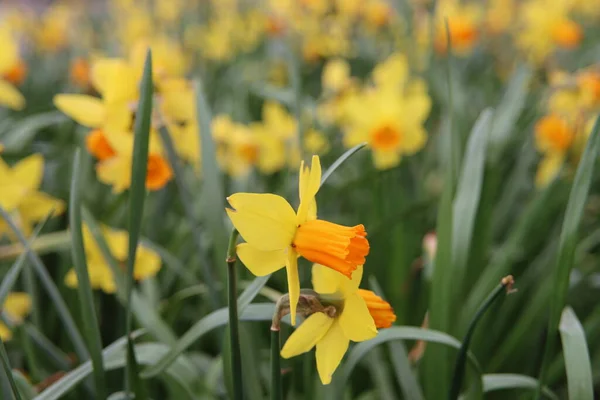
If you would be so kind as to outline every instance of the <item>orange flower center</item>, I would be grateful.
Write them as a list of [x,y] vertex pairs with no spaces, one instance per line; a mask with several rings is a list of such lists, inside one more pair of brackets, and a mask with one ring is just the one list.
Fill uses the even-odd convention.
[[570,49],[577,47],[581,41],[583,37],[583,33],[581,27],[576,23],[570,20],[564,20],[559,23],[553,27],[552,33],[552,37],[555,43],[563,47]]
[[546,142],[555,150],[563,152],[567,150],[572,144],[574,136],[572,131],[568,126],[566,121],[558,116],[554,115],[550,115],[544,117],[537,122],[535,128],[535,133],[539,142]]
[[73,83],[79,87],[87,89],[90,83],[90,67],[88,62],[83,58],[77,58],[72,61],[70,68],[70,78]]
[[266,31],[268,35],[273,37],[277,37],[283,34],[285,29],[285,22],[280,18],[272,15],[267,18],[266,23]]
[[16,85],[17,85],[23,82],[27,74],[27,66],[23,60],[19,60],[9,71],[5,73],[3,77],[8,81]]
[[354,270],[365,263],[365,258],[369,251],[369,243],[366,237],[366,232],[363,225],[348,227],[321,220],[310,220],[298,226],[292,245],[300,255],[309,260],[336,270],[350,278]]
[[149,154],[148,157],[146,181],[146,187],[150,190],[158,190],[164,187],[168,181],[172,178],[173,172],[170,166],[164,158],[157,154]]
[[592,73],[585,73],[581,75],[579,83],[583,90],[590,94],[592,100],[595,104],[600,102],[600,73],[590,72]]
[[101,161],[113,157],[115,154],[115,152],[106,138],[102,129],[96,129],[91,131],[86,138],[86,147],[89,152],[96,158]]
[[241,158],[249,164],[254,164],[258,159],[259,155],[259,151],[258,147],[252,144],[248,143],[240,146],[238,151]]
[[[451,46],[459,50],[463,50],[471,48],[477,39],[479,34],[477,27],[469,19],[457,17],[459,18],[453,18],[448,21],[448,29],[450,37]],[[448,40],[445,26],[441,26],[435,42],[436,51],[440,53],[445,53],[447,50],[447,44]]]
[[377,295],[373,292],[368,290],[360,289],[358,291],[360,296],[364,299],[367,305],[369,312],[373,318],[377,328],[389,328],[396,319],[396,316],[390,304]]
[[377,127],[371,131],[371,143],[372,147],[378,150],[394,150],[398,147],[401,142],[402,138],[402,132],[394,127],[386,124],[387,125],[381,125]]

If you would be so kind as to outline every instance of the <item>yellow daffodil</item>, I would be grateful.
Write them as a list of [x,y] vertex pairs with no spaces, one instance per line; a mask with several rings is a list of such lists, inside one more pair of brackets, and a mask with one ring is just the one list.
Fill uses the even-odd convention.
[[[50,212],[54,209],[54,216],[64,212],[64,202],[40,191],[44,168],[44,162],[41,154],[34,154],[22,160],[10,168],[0,157],[0,205],[13,216],[20,229],[27,235],[31,232],[33,225],[47,217]],[[12,232],[3,219],[0,223],[0,235]]]
[[309,316],[292,334],[281,349],[281,357],[288,358],[307,352],[316,346],[316,360],[318,373],[323,384],[329,384],[335,371],[339,365],[348,348],[350,341],[359,342],[371,339],[377,335],[377,327],[389,327],[396,317],[390,305],[372,292],[359,289],[363,273],[362,265],[357,268],[349,279],[334,271],[321,265],[315,264],[312,269],[312,278],[314,290],[319,294],[324,304],[331,305],[323,312],[316,312]]
[[[87,261],[88,271],[91,287],[94,289],[100,289],[106,293],[113,293],[117,290],[115,280],[109,265],[106,261],[98,245],[88,227],[84,223],[83,230],[84,247]],[[134,267],[134,280],[143,280],[156,275],[161,267],[161,260],[158,254],[142,245],[138,245]],[[117,230],[103,226],[102,233],[110,249],[112,254],[124,269],[125,268],[128,252],[128,233],[125,231]],[[65,277],[65,284],[72,288],[77,287],[77,275],[72,268]]]
[[233,177],[238,178],[246,176],[257,163],[260,151],[258,143],[253,130],[243,124],[235,123],[227,116],[223,115],[217,115],[212,122],[212,128],[213,136],[218,147],[217,152],[217,159],[221,168]]
[[442,0],[437,3],[436,16],[437,14],[436,35],[434,39],[434,46],[437,52],[443,53],[447,52],[448,34],[449,33],[453,53],[460,55],[468,55],[476,45],[480,35],[480,28],[482,17],[482,12],[481,7],[476,4],[462,4],[457,0]]
[[8,23],[0,26],[0,61],[0,105],[8,107],[17,110],[24,108],[25,104],[25,100],[23,96],[13,84],[19,82],[24,77],[20,76],[25,73],[19,70],[23,68],[23,63],[20,57],[17,43]]
[[373,151],[374,165],[380,169],[386,169],[398,165],[403,155],[411,155],[423,148],[427,139],[427,135],[423,125],[429,114],[431,103],[425,83],[419,79],[409,79],[407,62],[402,56],[394,55],[384,62],[384,67],[375,69],[373,76],[375,86],[366,88],[345,103],[344,143],[348,148],[366,141]]
[[350,71],[350,67],[346,60],[340,59],[335,59],[326,63],[323,69],[322,76],[322,84],[323,90],[333,92],[339,92],[347,87],[350,83],[351,76]]
[[[27,293],[19,292],[13,292],[8,294],[4,303],[0,306],[0,310],[15,324],[19,324],[23,322],[24,318],[30,313],[31,307],[31,298]],[[0,339],[3,341],[11,340],[12,336],[12,331],[2,322],[0,322]]]
[[295,324],[295,315],[300,289],[297,260],[299,256],[334,269],[349,278],[358,265],[364,264],[365,258],[369,251],[369,245],[363,225],[348,227],[317,219],[315,196],[320,186],[321,168],[318,156],[313,156],[311,169],[301,164],[299,184],[300,204],[296,213],[284,198],[273,194],[236,193],[227,198],[232,208],[227,209],[227,213],[236,228],[246,242],[237,246],[237,253],[240,259],[253,274],[260,276],[265,275],[281,269],[285,265],[287,272],[292,324]]

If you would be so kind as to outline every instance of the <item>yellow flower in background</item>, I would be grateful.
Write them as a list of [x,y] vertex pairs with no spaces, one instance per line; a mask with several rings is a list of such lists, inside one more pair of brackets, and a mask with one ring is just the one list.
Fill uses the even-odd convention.
[[404,58],[397,55],[393,55],[381,65],[374,70],[373,75],[375,86],[366,88],[348,100],[345,106],[344,143],[346,147],[351,147],[366,141],[372,150],[375,167],[382,169],[391,168],[399,164],[403,155],[411,155],[423,148],[427,139],[427,135],[423,125],[428,116],[431,106],[431,101],[428,95],[425,83],[419,79],[411,79],[408,75],[408,67]]
[[221,168],[234,178],[238,178],[245,177],[257,163],[260,156],[260,150],[258,142],[253,130],[245,125],[233,122],[227,115],[217,115],[212,122],[212,127],[213,137],[217,144],[217,159]]
[[[333,374],[341,362],[348,348],[350,341],[359,342],[374,338],[377,334],[376,324],[364,299],[359,292],[359,288],[363,273],[362,265],[357,268],[349,279],[334,271],[316,263],[312,269],[312,279],[314,290],[319,293],[323,303],[332,306],[327,308],[324,312],[316,312],[309,316],[290,336],[281,350],[281,357],[290,358],[306,352],[316,346],[316,360],[317,368],[322,384],[330,384]],[[373,298],[370,303],[376,304]],[[379,319],[384,320],[381,315]]]
[[[12,292],[7,295],[4,304],[0,305],[0,310],[15,324],[19,324],[23,322],[24,318],[31,312],[31,298],[27,293],[21,292]],[[5,342],[12,339],[12,331],[2,322],[0,322],[0,339]]]
[[152,49],[153,75],[153,80],[159,84],[163,79],[172,78],[183,78],[188,71],[188,67],[189,63],[182,47],[179,43],[163,35],[154,37],[150,40],[146,39],[141,39],[134,43],[130,53],[130,65],[137,74],[135,82],[139,82],[142,76],[144,64],[148,48]]
[[[44,167],[44,160],[40,154],[34,154],[21,160],[10,168],[0,157],[0,206],[13,216],[15,222],[26,236],[30,234],[34,224],[45,219],[53,209],[55,215],[60,215],[64,210],[65,206],[63,201],[55,198],[39,190],[42,182]],[[4,234],[12,235],[12,231],[3,219],[0,223],[0,237]]]
[[495,36],[508,31],[515,19],[517,9],[515,0],[490,0],[486,9],[485,26],[487,32]]
[[[89,277],[92,289],[99,289],[109,294],[116,292],[116,285],[114,277],[110,267],[103,255],[88,226],[84,224],[82,230]],[[134,280],[143,280],[155,276],[161,268],[161,260],[158,254],[142,245],[138,245],[134,267]],[[128,252],[128,234],[126,231],[118,230],[103,226],[102,233],[113,256],[125,271]],[[68,287],[77,288],[77,276],[73,268],[65,275],[65,283]]]
[[272,194],[237,193],[227,197],[232,209],[225,209],[235,227],[246,242],[237,246],[237,254],[246,267],[257,276],[267,275],[280,269],[285,265],[287,273],[292,325],[296,322],[296,310],[300,289],[297,260],[299,256],[333,269],[350,278],[353,271],[360,265],[364,264],[369,247],[364,226],[345,227],[323,220],[317,219],[315,196],[320,186],[321,174],[321,166],[318,156],[313,156],[311,169],[301,164],[299,184],[300,204],[296,213],[285,198]]
[[25,105],[25,98],[13,84],[14,83],[18,84],[23,79],[22,72],[18,70],[23,68],[23,62],[20,57],[19,53],[18,44],[14,35],[7,23],[0,26],[0,106],[5,106],[17,110],[23,109]]
[[35,41],[41,50],[47,52],[57,52],[66,48],[70,41],[69,34],[71,28],[77,17],[77,13],[73,5],[69,6],[62,4],[53,5],[43,13],[41,19],[32,27]]
[[535,63],[541,63],[553,52],[558,48],[571,49],[578,47],[583,38],[583,30],[570,16],[572,5],[569,0],[557,0],[549,2],[545,0],[529,0],[521,5],[519,16],[519,28],[516,32],[516,42],[520,49]]
[[328,138],[321,132],[315,129],[310,129],[304,133],[303,138],[304,143],[303,144],[304,149],[309,153],[316,154],[320,156],[326,154],[330,149],[330,144]]
[[[479,40],[480,34],[481,24],[483,16],[481,6],[475,3],[467,4],[463,4],[457,0],[442,0],[437,3],[436,15],[437,17],[435,28],[434,48],[439,53],[445,54],[447,50],[448,34],[449,33],[453,53],[460,55],[469,55]],[[448,25],[448,30],[446,27],[446,20]]]
[[333,92],[339,92],[346,88],[350,85],[351,79],[350,66],[346,60],[342,59],[334,59],[327,62],[324,66],[321,79],[323,90]]

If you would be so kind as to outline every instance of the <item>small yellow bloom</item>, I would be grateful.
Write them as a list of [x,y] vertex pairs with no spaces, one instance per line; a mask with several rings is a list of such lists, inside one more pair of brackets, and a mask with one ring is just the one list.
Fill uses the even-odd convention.
[[[84,246],[88,267],[88,271],[91,287],[94,289],[99,289],[107,293],[114,293],[116,290],[116,285],[112,271],[104,256],[87,225],[83,224],[83,232]],[[161,267],[161,260],[158,254],[142,245],[138,245],[134,267],[134,280],[143,280],[156,275]],[[113,255],[123,269],[126,268],[128,249],[128,236],[127,232],[103,226],[102,233]],[[77,276],[73,268],[65,275],[65,284],[72,288],[77,287]]]
[[300,286],[298,275],[297,257],[302,256],[311,261],[322,264],[339,272],[349,278],[358,265],[363,265],[369,250],[369,245],[363,225],[348,227],[317,219],[315,196],[320,186],[321,174],[321,166],[318,156],[313,156],[311,169],[301,164],[299,184],[300,204],[296,213],[284,198],[271,194],[238,193],[230,196],[228,200],[232,208],[226,210],[233,224],[246,242],[237,246],[237,253],[241,260],[252,273],[259,276],[266,275],[280,269],[285,265],[287,273],[292,324],[295,324],[297,303],[299,298]]
[[[15,221],[27,236],[30,233],[34,224],[45,219],[53,209],[56,216],[63,212],[65,207],[64,202],[39,191],[42,182],[44,163],[41,154],[34,154],[22,160],[10,168],[0,157],[0,206],[13,215]],[[10,234],[11,231],[6,222],[0,221],[0,236],[5,233]]]
[[362,264],[353,272],[350,280],[334,271],[321,265],[315,264],[312,269],[312,280],[315,291],[320,294],[327,303],[334,305],[335,309],[334,313],[317,312],[311,315],[293,332],[284,345],[281,351],[281,357],[290,358],[309,351],[316,346],[316,360],[318,373],[323,384],[329,384],[335,371],[339,365],[348,348],[350,340],[359,342],[371,339],[377,335],[377,330],[375,322],[364,299],[361,295],[358,288],[362,279],[363,269]]
[[[19,292],[14,292],[8,294],[4,303],[0,308],[0,309],[13,323],[18,324],[22,323],[25,317],[30,313],[31,307],[31,299],[27,293]],[[11,340],[12,336],[12,331],[2,322],[0,322],[0,339],[3,341]]]
[[[436,35],[434,41],[434,46],[437,52],[443,54],[447,52],[448,31],[450,35],[450,41],[453,52],[459,55],[469,55],[477,43],[480,35],[480,28],[482,17],[482,12],[481,7],[474,4],[462,4],[457,0],[443,0],[438,2],[436,13],[438,17],[436,25]],[[446,20],[448,27],[446,29]]]
[[25,105],[25,99],[15,86],[12,83],[21,83],[15,80],[22,77],[16,75],[21,75],[18,70],[20,65],[24,65],[20,57],[17,43],[12,31],[7,24],[0,25],[0,59],[0,105],[8,107],[17,110],[23,109]]

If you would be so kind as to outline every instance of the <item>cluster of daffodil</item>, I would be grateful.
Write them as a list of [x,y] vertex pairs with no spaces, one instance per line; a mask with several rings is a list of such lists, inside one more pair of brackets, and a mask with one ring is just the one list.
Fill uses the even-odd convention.
[[[296,325],[296,314],[299,310],[306,319],[287,341],[280,352],[283,357],[288,358],[308,351],[316,346],[316,359],[318,372],[324,385],[330,383],[333,373],[340,363],[351,341],[358,342],[376,337],[377,329],[391,326],[396,317],[390,305],[371,291],[359,289],[369,245],[364,225],[348,227],[317,218],[317,206],[315,198],[321,183],[321,167],[319,157],[313,155],[311,168],[301,163],[299,177],[299,191],[300,203],[296,212],[284,198],[273,194],[237,193],[227,198],[232,208],[226,210],[233,224],[245,241],[237,246],[237,254],[246,267],[256,276],[264,276],[285,267],[287,273],[289,308],[292,325]],[[322,308],[317,310],[299,306],[301,296],[298,267],[298,257],[302,257],[314,263],[312,270],[312,283]]]
[[545,115],[538,120],[535,126],[535,141],[537,149],[542,155],[542,159],[538,167],[535,183],[539,186],[545,186],[556,177],[564,165],[576,167],[585,147],[588,137],[591,132],[594,120],[600,110],[600,69],[594,66],[571,74],[561,71],[555,72],[550,75],[550,86]]

